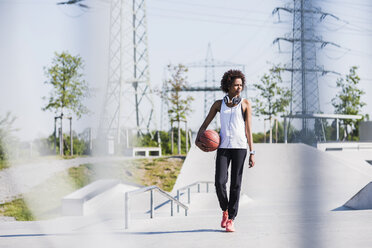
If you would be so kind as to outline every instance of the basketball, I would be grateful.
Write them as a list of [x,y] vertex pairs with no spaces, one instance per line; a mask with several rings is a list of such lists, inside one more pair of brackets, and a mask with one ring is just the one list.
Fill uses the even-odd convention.
[[216,150],[219,146],[220,142],[220,137],[218,133],[216,131],[212,130],[206,130],[200,135],[199,140],[208,150],[208,151],[212,151]]

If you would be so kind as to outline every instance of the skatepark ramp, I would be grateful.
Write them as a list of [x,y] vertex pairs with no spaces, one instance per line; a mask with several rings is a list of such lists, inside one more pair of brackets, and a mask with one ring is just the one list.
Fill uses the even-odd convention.
[[[55,220],[32,222],[19,222],[0,224],[0,247],[85,247],[89,248],[102,247],[126,247],[137,248],[148,247],[177,248],[196,247],[261,247],[265,248],[278,247],[325,248],[330,247],[347,248],[351,247],[370,248],[372,243],[372,210],[332,211],[340,208],[358,192],[359,198],[370,192],[372,177],[371,168],[333,155],[303,144],[253,144],[256,151],[256,165],[252,169],[245,164],[239,211],[234,223],[237,232],[227,233],[220,228],[221,212],[216,195],[205,191],[191,195],[188,216],[178,215],[170,218],[168,204],[155,211],[160,218],[148,219],[149,199],[149,192],[137,195],[131,202],[131,212],[136,218],[128,229],[124,229],[124,193],[135,189],[119,184],[112,198],[106,198],[102,206],[93,214],[86,216],[63,217]],[[193,146],[184,163],[171,195],[176,195],[177,190],[198,181],[214,181],[215,152],[205,153]],[[156,196],[154,204],[161,204],[160,199]],[[192,191],[197,193],[197,187],[193,187]]]
[[364,187],[355,195],[348,201],[344,204],[344,206],[349,208],[358,210],[367,209],[372,209],[372,182],[370,182]]
[[[304,144],[255,144],[254,147],[256,151],[256,166],[252,168],[248,168],[248,158],[246,161],[242,185],[242,193],[245,194],[254,201],[258,202],[277,205],[279,203],[286,206],[294,211],[299,211],[303,208],[331,210],[341,206],[357,192],[372,180],[372,168],[366,168],[362,165],[354,164],[326,153]],[[203,152],[194,146],[191,149],[186,159],[176,182],[174,190],[197,180],[201,180],[214,181],[215,160],[216,152]]]

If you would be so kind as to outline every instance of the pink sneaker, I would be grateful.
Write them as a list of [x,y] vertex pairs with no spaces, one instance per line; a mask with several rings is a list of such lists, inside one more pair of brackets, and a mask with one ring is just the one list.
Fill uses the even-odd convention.
[[224,228],[226,227],[226,223],[228,219],[228,211],[226,210],[227,211],[223,211],[223,214],[221,223],[221,227]]
[[235,230],[234,226],[233,221],[232,219],[228,219],[226,223],[226,231],[229,232],[235,232]]

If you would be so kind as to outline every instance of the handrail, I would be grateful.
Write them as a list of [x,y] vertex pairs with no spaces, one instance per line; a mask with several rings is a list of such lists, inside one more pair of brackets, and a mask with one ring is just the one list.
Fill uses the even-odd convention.
[[181,202],[180,201],[180,192],[184,190],[188,190],[188,204],[190,204],[191,200],[191,192],[190,188],[196,185],[197,185],[198,189],[198,193],[200,193],[200,185],[204,183],[206,184],[206,191],[208,194],[209,190],[209,184],[215,182],[209,181],[196,181],[196,182],[178,189],[177,191],[177,195],[176,197],[172,197],[172,196],[155,185],[141,188],[136,190],[130,191],[125,193],[125,229],[128,229],[129,225],[129,196],[131,195],[135,195],[149,191],[150,191],[150,218],[154,218],[154,196],[153,191],[156,190],[171,201],[171,216],[173,216],[173,209],[174,201],[177,205],[177,212],[179,212],[179,206],[180,206],[185,209],[185,216],[187,216],[188,210],[190,208]]
[[[212,183],[212,184],[215,182],[209,181],[197,181],[191,184],[178,189],[177,192],[177,199],[180,200],[180,191],[186,190],[187,188],[188,194],[188,204],[192,203],[191,202],[191,192],[190,188],[196,185],[198,186],[198,193],[200,193],[200,184],[205,183],[206,185],[206,192],[209,193],[209,184]],[[179,212],[179,207],[177,204],[177,212]]]
[[179,206],[180,206],[185,209],[185,216],[187,216],[188,207],[182,203],[177,199],[173,197],[163,190],[156,186],[147,186],[149,187],[144,187],[136,190],[130,191],[125,193],[125,229],[128,229],[129,225],[129,196],[132,195],[143,193],[149,191],[150,191],[150,218],[154,218],[154,198],[153,191],[156,190],[171,201],[171,216],[173,216],[173,203],[174,201],[177,205],[177,209],[179,213]]

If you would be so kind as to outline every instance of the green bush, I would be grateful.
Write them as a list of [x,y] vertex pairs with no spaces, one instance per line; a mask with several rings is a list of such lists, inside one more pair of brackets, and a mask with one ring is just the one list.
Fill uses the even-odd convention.
[[[77,136],[74,132],[73,137],[73,155],[88,155],[89,153],[89,146],[88,142]],[[70,155],[71,148],[70,139],[70,135],[68,135],[64,134],[64,155]],[[59,144],[58,146],[58,151],[59,149]]]
[[[157,135],[158,135],[157,131],[153,131],[150,135],[150,133],[145,134],[140,137],[136,138],[135,143],[134,141],[135,146],[152,147],[156,147],[159,145],[157,141],[158,139]],[[164,155],[171,155],[171,132],[161,131],[158,133],[160,134],[160,138],[162,153]],[[186,152],[186,139],[185,132],[182,128],[181,131],[181,154],[185,154]],[[176,127],[173,128],[174,136],[174,153],[177,154],[178,135],[178,131]],[[189,149],[190,147],[190,139],[189,142]]]
[[[56,138],[56,149],[54,149],[54,135],[52,134],[46,138],[41,138],[34,141],[34,145],[35,144],[40,155],[52,155],[59,154],[59,138]],[[84,140],[81,136],[79,133],[79,135],[74,132],[73,135],[73,154],[76,155],[86,155],[90,154],[88,141]],[[70,135],[64,134],[64,155],[70,155],[71,146],[70,143]]]

